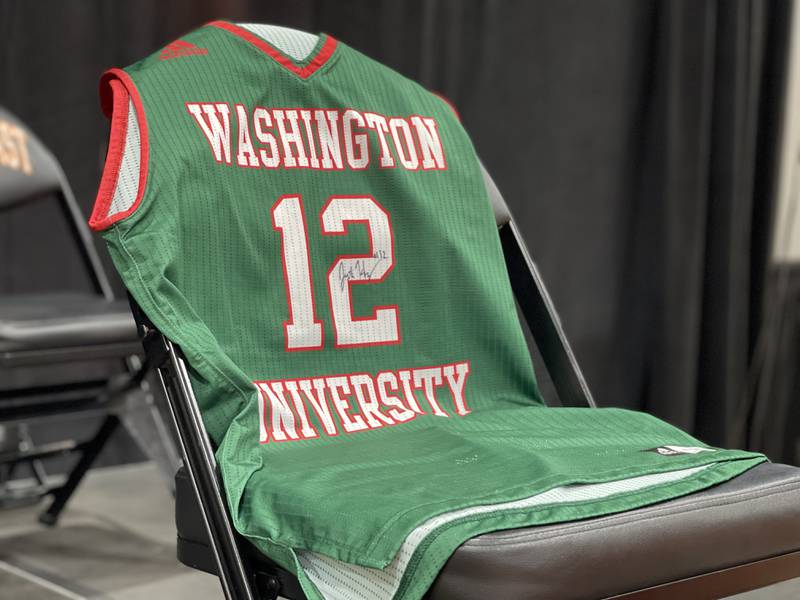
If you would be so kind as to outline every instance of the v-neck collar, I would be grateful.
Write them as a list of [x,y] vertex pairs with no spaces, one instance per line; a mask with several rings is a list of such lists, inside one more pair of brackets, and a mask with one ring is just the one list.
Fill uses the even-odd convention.
[[317,43],[307,58],[298,62],[265,40],[242,27],[226,21],[212,21],[209,25],[225,30],[243,39],[263,52],[283,67],[303,79],[307,79],[320,68],[326,64],[333,54],[337,45],[336,39],[325,34],[319,34]]

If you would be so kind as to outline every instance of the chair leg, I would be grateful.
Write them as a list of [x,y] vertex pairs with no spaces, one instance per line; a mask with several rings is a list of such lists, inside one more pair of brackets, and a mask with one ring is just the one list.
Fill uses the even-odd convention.
[[110,438],[119,425],[119,418],[115,415],[108,415],[95,435],[83,448],[80,459],[70,473],[65,483],[60,487],[52,491],[53,499],[49,507],[39,515],[38,521],[48,526],[55,525],[64,507]]
[[[41,460],[37,458],[32,458],[28,463],[31,472],[36,480],[39,487],[43,490],[47,488],[47,474]],[[18,426],[19,445],[18,443],[19,450],[26,451],[35,449],[35,445],[27,424],[21,422]],[[9,473],[9,477],[11,477],[17,465],[12,463]]]
[[162,415],[147,381],[142,381],[139,387],[127,393],[125,401],[117,413],[123,426],[143,453],[158,466],[171,494],[175,493],[174,480],[175,474],[180,466],[180,456],[175,439],[176,439]]
[[[32,440],[27,427],[24,423],[4,426],[3,436],[3,449],[0,453],[0,509],[13,508],[37,504],[47,489],[45,472],[42,480],[43,471],[40,461],[35,458],[25,458],[25,454],[34,449]],[[34,478],[36,483],[23,486],[13,481],[20,465],[28,466]]]

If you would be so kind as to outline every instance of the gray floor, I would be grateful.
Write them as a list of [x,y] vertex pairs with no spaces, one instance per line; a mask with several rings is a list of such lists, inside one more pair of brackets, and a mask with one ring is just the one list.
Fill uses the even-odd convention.
[[[91,472],[70,505],[58,527],[49,530],[36,523],[37,507],[0,511],[0,600],[76,600],[99,599],[128,600],[220,600],[222,595],[216,578],[183,567],[175,561],[173,501],[158,471],[150,463],[102,469]],[[736,600],[800,600],[800,580],[795,580],[739,596]]]
[[172,498],[158,472],[150,463],[96,470],[89,474],[56,528],[48,529],[37,524],[36,515],[39,509],[34,507],[0,512],[0,599],[47,600],[105,598],[119,600],[220,600],[222,595],[216,578],[184,567],[175,560],[175,535]]

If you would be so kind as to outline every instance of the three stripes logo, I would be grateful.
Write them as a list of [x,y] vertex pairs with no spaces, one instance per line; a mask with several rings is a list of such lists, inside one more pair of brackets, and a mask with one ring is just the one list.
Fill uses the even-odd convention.
[[176,40],[167,45],[161,52],[159,56],[160,60],[167,60],[182,57],[196,55],[208,55],[208,49],[198,47],[188,42],[181,40]]

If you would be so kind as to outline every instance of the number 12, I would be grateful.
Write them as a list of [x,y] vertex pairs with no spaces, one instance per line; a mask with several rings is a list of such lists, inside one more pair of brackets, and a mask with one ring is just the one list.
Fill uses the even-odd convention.
[[[370,317],[354,317],[352,308],[351,289],[352,284],[380,283],[385,280],[394,267],[394,249],[393,236],[389,213],[371,196],[332,196],[320,212],[321,231],[326,235],[347,235],[349,223],[359,223],[366,226],[370,242],[369,254],[339,255],[328,270],[327,283],[335,337],[334,344],[336,348],[396,344],[400,343],[399,312],[397,305],[374,307]],[[290,317],[284,323],[286,351],[316,350],[323,348],[323,325],[316,315],[310,259],[308,233],[301,195],[283,195],[271,209],[273,228],[281,233],[283,271]]]

